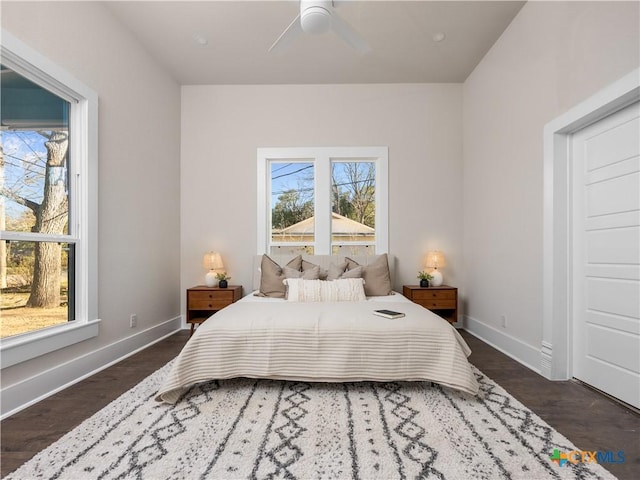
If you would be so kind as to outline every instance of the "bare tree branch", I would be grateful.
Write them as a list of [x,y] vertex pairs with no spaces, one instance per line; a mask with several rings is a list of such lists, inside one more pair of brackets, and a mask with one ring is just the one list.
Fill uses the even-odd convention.
[[0,191],[0,195],[4,196],[21,205],[25,206],[31,210],[36,214],[40,208],[40,204],[37,203],[16,194],[12,191],[3,187]]

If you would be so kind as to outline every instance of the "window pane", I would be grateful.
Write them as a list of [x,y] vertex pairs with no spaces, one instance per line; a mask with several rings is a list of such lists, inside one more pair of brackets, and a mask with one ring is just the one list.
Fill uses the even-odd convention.
[[332,245],[354,243],[375,245],[375,162],[332,161],[331,170],[332,180],[331,202],[332,214],[331,231]]
[[284,246],[271,246],[270,251],[270,255],[297,255],[301,254],[312,255],[314,254],[314,246],[304,246],[286,245]]
[[1,230],[57,234],[67,233],[69,205],[68,197],[69,189],[68,179],[69,103],[2,65],[1,81],[0,150],[0,216],[4,216],[5,223],[0,226]]
[[332,255],[358,256],[375,255],[375,245],[337,245],[333,244],[332,247]]
[[298,161],[294,162],[270,162],[271,188],[270,196],[271,206],[271,243],[276,245],[282,243],[292,243],[308,245],[313,245],[315,238],[314,203],[314,171],[312,162]]
[[2,338],[68,322],[74,319],[74,250],[74,244],[48,242],[2,241],[6,262],[6,287],[2,289],[0,305],[0,334]]

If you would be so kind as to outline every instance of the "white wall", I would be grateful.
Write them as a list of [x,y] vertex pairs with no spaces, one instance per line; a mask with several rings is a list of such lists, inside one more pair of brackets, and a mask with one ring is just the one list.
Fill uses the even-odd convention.
[[[180,89],[101,4],[93,2],[2,2],[2,26],[98,92],[100,98],[99,315],[103,319],[99,338],[2,370],[2,388],[14,387],[52,368],[59,371],[75,359],[131,338],[129,313],[139,314],[139,331],[154,327],[178,315],[185,288],[202,282],[201,255],[211,249],[221,251],[234,283],[251,286],[251,258],[256,250],[256,147],[278,146],[389,145],[390,249],[399,259],[395,288],[414,281],[425,251],[438,247],[447,255],[446,282],[461,287],[461,306],[475,326],[487,326],[498,343],[509,334],[516,343],[504,343],[516,357],[523,350],[538,351],[541,338],[542,170],[542,126],[589,95],[638,66],[638,2],[529,2],[463,85],[187,86]],[[509,317],[506,330],[498,325],[502,313]]]
[[262,147],[347,146],[389,146],[389,208],[390,252],[399,257],[395,288],[400,288],[403,283],[417,284],[416,273],[423,268],[421,260],[428,249],[437,247],[447,255],[448,266],[444,272],[446,282],[456,285],[462,284],[461,195],[462,159],[461,85],[395,85],[183,86],[182,91],[181,203],[182,261],[182,289],[204,282],[201,257],[208,250],[220,251],[234,284],[243,284],[246,294],[251,286],[252,257],[256,252],[257,193],[256,148]]
[[[537,368],[542,334],[542,288],[543,126],[579,102],[636,68],[640,62],[640,2],[528,2],[464,84],[464,255],[465,287],[468,298],[468,326],[516,357]],[[501,327],[500,315],[507,315],[507,328]]]
[[[148,329],[163,330],[158,326],[180,315],[179,250],[179,198],[180,92],[178,84],[160,68],[100,2],[2,2],[2,27],[67,71],[98,93],[99,99],[99,316],[102,320],[98,337],[9,368],[2,369],[2,386],[19,392],[21,383],[49,370],[63,378],[69,361],[105,349],[101,361],[106,362],[151,339],[155,334],[140,334],[132,340],[131,336]],[[138,328],[129,329],[130,313],[138,313]],[[87,361],[86,368],[96,366]]]

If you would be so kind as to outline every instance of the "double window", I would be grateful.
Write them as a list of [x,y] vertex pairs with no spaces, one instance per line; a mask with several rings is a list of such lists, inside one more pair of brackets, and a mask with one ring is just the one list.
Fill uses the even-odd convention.
[[4,367],[97,335],[96,264],[97,95],[10,35],[3,32],[2,44],[0,134],[0,261],[2,363]]
[[388,243],[387,211],[387,171],[388,155],[386,147],[321,147],[317,148],[258,148],[258,253],[281,254],[329,254],[366,255],[386,252]]

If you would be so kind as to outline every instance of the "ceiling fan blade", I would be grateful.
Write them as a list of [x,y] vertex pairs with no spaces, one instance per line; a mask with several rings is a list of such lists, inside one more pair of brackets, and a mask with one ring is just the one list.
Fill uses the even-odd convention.
[[296,17],[289,25],[268,50],[270,52],[283,52],[289,45],[292,41],[303,33],[300,22],[300,13]]
[[337,14],[334,9],[332,16],[332,30],[354,49],[363,54],[369,52],[371,49],[368,43],[345,21]]

